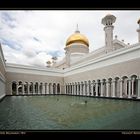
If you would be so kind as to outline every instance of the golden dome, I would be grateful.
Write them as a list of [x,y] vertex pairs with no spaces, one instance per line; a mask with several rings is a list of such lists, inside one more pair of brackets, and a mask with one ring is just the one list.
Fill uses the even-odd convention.
[[66,46],[67,46],[73,43],[81,43],[87,46],[88,47],[89,46],[89,42],[87,38],[82,34],[78,31],[74,31],[76,32],[70,36],[67,40],[66,42]]

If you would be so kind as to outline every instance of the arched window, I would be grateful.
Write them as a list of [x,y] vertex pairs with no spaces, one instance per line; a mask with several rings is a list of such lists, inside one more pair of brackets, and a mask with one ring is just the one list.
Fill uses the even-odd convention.
[[35,86],[35,92],[37,95],[38,91],[38,83],[36,81]]
[[49,85],[49,94],[51,94],[52,93],[51,88],[52,84],[50,82]]
[[57,87],[57,94],[60,94],[60,84],[58,82]]
[[122,79],[123,79],[122,86],[122,96],[124,97],[128,97],[128,77],[127,76],[123,76]]
[[24,93],[27,94],[28,92],[28,84],[29,83],[25,82],[24,87]]
[[33,94],[33,84],[34,83],[30,82],[29,92]]
[[17,93],[16,88],[17,90],[17,85],[15,81],[13,81],[12,84],[12,95],[16,95]]
[[41,82],[39,88],[39,93],[43,94],[42,93],[43,89],[43,84]]
[[138,84],[137,75],[132,75],[131,78],[131,84],[132,90],[131,88],[132,97],[135,98],[137,97],[138,91]]
[[[120,88],[120,84],[119,79],[120,81],[119,77],[115,77],[115,96],[118,97],[119,97]],[[127,83],[127,95],[128,93],[128,81]]]
[[53,94],[56,94],[56,85],[57,84],[53,83]]
[[22,83],[23,82],[19,81],[18,88],[18,94],[23,94],[22,87]]

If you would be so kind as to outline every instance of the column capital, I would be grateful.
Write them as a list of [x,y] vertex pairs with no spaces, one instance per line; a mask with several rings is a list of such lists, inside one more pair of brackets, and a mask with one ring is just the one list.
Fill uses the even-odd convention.
[[93,83],[98,84],[99,82],[97,80]]
[[104,83],[104,82],[103,78],[101,81],[100,79],[100,83]]
[[91,82],[91,85],[94,85],[94,82]]
[[109,84],[110,81],[106,80],[105,83],[108,84]]
[[132,82],[136,81],[135,80],[134,76],[132,79]]
[[116,79],[112,79],[112,83],[116,82]]
[[118,80],[121,82],[124,80],[122,78]]
[[133,79],[129,78],[126,80],[130,81]]

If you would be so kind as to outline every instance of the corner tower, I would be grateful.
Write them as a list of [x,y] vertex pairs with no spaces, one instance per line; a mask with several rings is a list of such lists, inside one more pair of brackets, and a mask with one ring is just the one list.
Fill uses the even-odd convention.
[[69,67],[71,64],[72,63],[78,59],[82,56],[88,53],[89,53],[89,42],[87,38],[82,34],[80,32],[78,28],[78,24],[76,30],[67,40],[66,43],[66,47],[64,48],[66,52],[65,51],[66,57],[66,63]]
[[116,19],[117,18],[113,15],[109,14],[105,16],[102,20],[102,24],[105,25],[104,29],[105,33],[105,40],[106,52],[109,52],[113,50],[113,30],[114,28],[113,23],[115,23]]

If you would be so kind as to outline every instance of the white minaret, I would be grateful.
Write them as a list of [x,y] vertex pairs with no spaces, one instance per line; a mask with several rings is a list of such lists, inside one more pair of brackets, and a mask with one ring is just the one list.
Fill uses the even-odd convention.
[[104,27],[105,35],[105,40],[106,52],[109,52],[113,50],[113,30],[114,28],[113,23],[115,23],[116,19],[117,18],[113,15],[108,14],[108,15],[105,16],[102,20],[102,24],[106,26]]
[[137,29],[138,35],[138,42],[140,42],[140,18],[137,23],[139,24],[139,28]]

